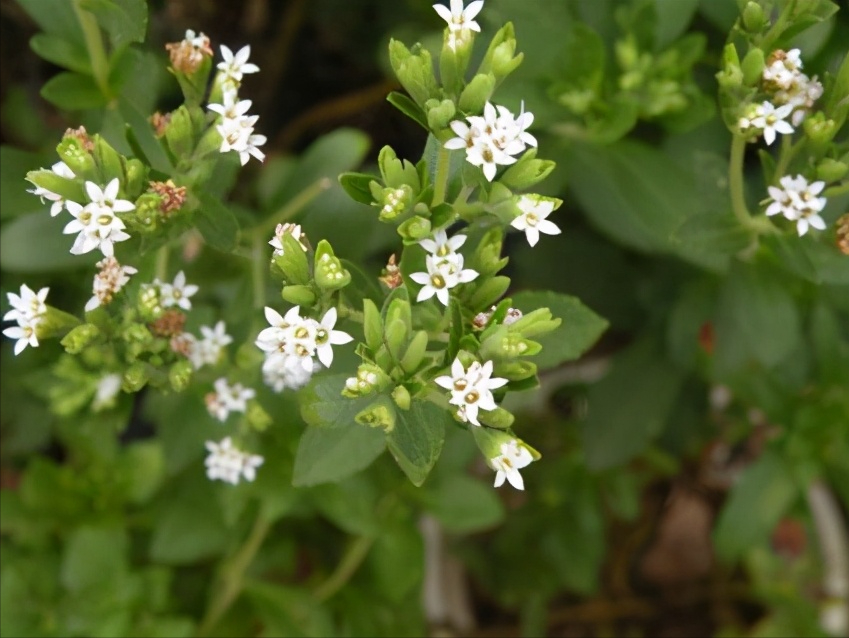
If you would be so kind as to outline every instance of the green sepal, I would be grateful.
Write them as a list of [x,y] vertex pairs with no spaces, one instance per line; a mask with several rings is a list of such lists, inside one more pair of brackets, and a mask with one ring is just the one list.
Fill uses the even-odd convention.
[[40,169],[28,172],[26,179],[36,186],[45,189],[62,197],[63,199],[79,203],[87,201],[83,185],[79,181],[67,179],[58,175],[51,170]]
[[411,397],[410,393],[406,387],[402,385],[398,385],[393,390],[391,394],[392,399],[399,408],[403,410],[409,410],[411,405]]
[[310,281],[310,271],[307,257],[302,245],[299,242],[291,233],[282,233],[283,255],[274,253],[272,260],[277,267],[283,274],[284,279],[289,283],[295,285],[307,285]]
[[747,31],[753,34],[760,34],[764,29],[767,24],[767,20],[762,7],[758,2],[749,1],[743,10],[741,15],[743,25]]
[[497,406],[495,410],[488,411],[482,410],[478,412],[478,418],[481,423],[486,426],[503,430],[510,428],[515,420],[515,416],[508,411]]
[[505,276],[497,276],[487,279],[475,287],[473,292],[468,301],[468,306],[477,311],[488,310],[490,306],[496,303],[505,293],[509,287],[511,282],[510,278]]
[[101,333],[100,329],[95,325],[90,323],[86,323],[77,326],[65,335],[60,342],[61,344],[69,354],[77,354],[97,340]]
[[122,157],[101,135],[94,135],[94,159],[100,175],[100,185],[104,186],[114,178],[121,180],[124,176],[124,166],[122,161]]
[[384,317],[384,322],[386,326],[393,320],[401,320],[405,328],[407,334],[412,333],[412,311],[408,292],[402,288],[397,288],[393,292],[386,300],[384,308],[385,312]]
[[433,63],[429,51],[417,42],[410,50],[398,40],[391,39],[389,45],[389,55],[390,63],[401,84],[419,106],[423,106],[426,101],[432,97],[438,97],[439,89],[434,73]]
[[449,95],[456,96],[462,91],[475,39],[474,31],[468,31],[468,37],[454,39],[455,46],[453,48],[448,44],[451,42],[449,29],[445,29],[443,43],[439,59],[440,78],[443,88]]
[[127,198],[131,200],[137,200],[148,186],[148,168],[140,159],[132,158],[125,161],[123,166],[124,170],[125,193]]
[[410,341],[406,351],[400,362],[401,366],[406,373],[414,373],[421,363],[427,350],[428,342],[428,336],[426,331],[421,330],[416,332]]
[[306,285],[286,285],[281,291],[281,295],[284,300],[295,305],[310,307],[316,302],[316,294],[310,286]]
[[477,73],[465,87],[460,95],[458,103],[460,109],[463,113],[472,114],[478,114],[482,113],[485,105],[490,99],[496,87],[496,76],[492,73]]
[[140,391],[148,382],[149,378],[145,364],[137,362],[129,366],[124,372],[122,379],[122,391],[129,393],[134,393]]
[[327,240],[321,240],[316,248],[314,266],[314,273],[315,281],[319,288],[330,291],[342,289],[349,284],[351,280],[351,273],[345,269],[338,258],[336,257],[330,244]]
[[165,128],[165,138],[169,148],[177,161],[188,159],[193,153],[195,146],[195,137],[193,120],[189,111],[185,105],[181,105],[179,108],[171,112],[171,118],[168,124]]
[[751,48],[742,61],[741,67],[743,74],[743,81],[746,86],[756,86],[761,80],[765,66],[764,53],[760,48]]
[[94,158],[91,153],[84,149],[81,141],[75,137],[69,136],[63,138],[56,149],[60,159],[69,167],[76,177],[84,180],[95,181],[99,181],[97,170]]
[[435,133],[448,128],[456,113],[456,108],[453,101],[446,99],[440,101],[432,97],[424,106],[427,117],[428,125],[431,131]]
[[378,156],[378,165],[382,179],[386,187],[397,188],[407,185],[411,188],[414,194],[418,193],[421,189],[421,183],[415,166],[409,160],[400,160],[394,151],[390,146],[386,145],[381,150]]
[[406,327],[402,319],[388,319],[386,323],[385,335],[386,345],[392,357],[395,361],[400,361],[402,355],[402,351],[407,342],[408,334]]
[[262,432],[268,429],[273,423],[273,419],[263,407],[256,401],[252,401],[248,403],[245,419],[248,425],[255,431]]
[[379,348],[383,340],[383,321],[376,305],[371,299],[364,298],[363,303],[363,328],[366,344],[373,353]]
[[554,318],[549,308],[538,308],[525,314],[519,319],[507,327],[510,332],[516,332],[521,334],[525,337],[530,337],[551,332],[560,326],[561,322],[561,318]]
[[496,362],[494,368],[494,376],[498,376],[513,381],[520,381],[536,375],[537,371],[537,366],[532,362],[524,360],[512,360],[506,361]]
[[508,167],[500,179],[500,183],[511,189],[520,190],[525,190],[537,184],[549,176],[556,166],[555,161],[536,159],[537,148],[529,148],[516,163]]
[[205,55],[201,63],[193,73],[187,74],[169,67],[169,69],[175,76],[182,90],[185,100],[188,105],[198,105],[202,103],[206,94],[208,83],[208,79],[212,68],[213,58]]
[[398,234],[405,240],[405,243],[414,243],[431,235],[431,221],[428,219],[419,215],[414,215],[400,224],[397,230]]
[[520,65],[524,54],[515,55],[516,46],[515,31],[512,23],[508,22],[494,35],[479,67],[478,73],[492,73],[495,77],[497,86],[511,73]]

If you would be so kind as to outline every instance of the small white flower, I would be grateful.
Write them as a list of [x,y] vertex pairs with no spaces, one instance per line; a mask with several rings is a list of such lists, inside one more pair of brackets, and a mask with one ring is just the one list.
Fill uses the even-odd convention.
[[825,189],[825,181],[817,181],[809,184],[802,174],[795,177],[787,175],[780,179],[781,188],[769,186],[768,191],[772,201],[766,209],[766,216],[773,216],[781,213],[786,219],[797,222],[797,231],[800,236],[806,234],[810,227],[820,230],[825,230],[826,224],[819,214],[825,207],[827,199],[818,195]]
[[775,140],[777,133],[786,134],[793,134],[794,130],[793,126],[785,120],[790,115],[794,108],[792,104],[786,104],[777,108],[772,103],[765,101],[759,107],[756,116],[750,121],[749,125],[762,130],[767,145],[771,145]]
[[444,147],[451,150],[470,149],[475,145],[477,138],[481,136],[482,131],[474,126],[470,126],[460,120],[453,120],[449,125],[452,130],[457,136],[448,140],[444,143]]
[[210,414],[224,423],[231,412],[245,413],[247,409],[247,402],[255,397],[255,391],[251,388],[247,388],[238,382],[231,386],[223,376],[214,382],[215,392],[206,396],[206,403]]
[[39,318],[47,312],[46,302],[46,298],[49,291],[47,287],[40,289],[37,294],[25,284],[21,284],[20,295],[10,292],[6,294],[12,309],[5,314],[3,318],[4,321],[12,320],[21,323],[29,323]]
[[825,222],[819,214],[811,210],[807,210],[799,214],[801,215],[797,222],[797,232],[800,237],[806,234],[810,227],[812,227],[818,230],[825,230],[826,226]]
[[248,481],[254,481],[256,474],[256,470],[264,461],[263,457],[246,453],[233,446],[231,438],[226,436],[219,444],[208,440],[205,445],[209,453],[205,461],[207,469],[207,475],[210,480],[221,480],[236,485],[242,477]]
[[27,346],[38,347],[39,343],[35,332],[36,326],[34,323],[25,323],[2,330],[4,335],[16,341],[14,352],[16,356],[22,352]]
[[218,361],[224,348],[234,340],[226,332],[226,325],[224,321],[218,321],[213,329],[207,326],[201,326],[200,330],[203,338],[199,340],[193,335],[184,332],[181,336],[187,347],[187,356],[195,369],[199,369],[205,365],[215,365]]
[[496,472],[494,487],[500,487],[507,480],[515,489],[524,490],[524,482],[519,470],[529,465],[534,460],[531,452],[514,439],[501,445],[501,455],[490,459],[490,464]]
[[218,113],[222,117],[224,122],[241,124],[250,118],[247,113],[252,104],[252,100],[238,100],[237,92],[231,91],[227,91],[222,94],[223,99],[222,104],[212,103],[207,105],[208,110]]
[[176,275],[172,284],[160,283],[160,296],[162,307],[167,308],[177,306],[185,310],[190,310],[192,306],[189,298],[195,294],[200,288],[196,285],[187,285],[184,272],[181,270]]
[[542,199],[537,199],[523,194],[517,202],[517,206],[522,213],[511,221],[511,226],[525,233],[529,244],[533,247],[538,243],[541,234],[556,235],[561,233],[560,229],[552,222],[546,218],[554,211],[554,202]]
[[475,425],[480,426],[477,416],[480,409],[488,411],[493,410],[497,407],[492,394],[492,390],[499,388],[509,382],[505,378],[491,377],[493,370],[493,361],[488,361],[482,365],[478,362],[473,362],[467,371],[463,366],[458,357],[452,364],[451,375],[444,375],[436,378],[435,383],[451,392],[449,403],[459,406],[458,413],[462,420],[467,420]]
[[229,80],[236,83],[240,83],[244,74],[256,73],[260,70],[257,65],[248,62],[250,55],[250,46],[244,46],[234,55],[232,51],[225,45],[220,45],[220,52],[224,60],[217,65],[217,69],[223,73],[225,81]]
[[99,380],[92,406],[92,409],[96,412],[113,406],[116,398],[120,392],[122,383],[122,375],[115,373],[105,375]]
[[306,235],[299,224],[285,223],[283,224],[278,224],[275,231],[275,236],[268,243],[275,248],[274,255],[284,255],[283,236],[289,233],[299,244],[304,251],[309,250],[302,240],[306,240]]
[[84,254],[98,247],[107,258],[114,255],[113,243],[126,240],[131,237],[124,232],[125,224],[114,213],[127,212],[135,209],[135,205],[130,201],[117,199],[119,184],[118,178],[114,178],[104,189],[89,181],[85,182],[85,190],[91,202],[84,206],[67,200],[66,209],[76,218],[67,224],[63,230],[64,234],[79,233],[70,251],[73,254]]
[[332,365],[333,355],[332,345],[342,345],[352,341],[354,337],[342,331],[333,330],[337,319],[337,313],[336,308],[330,308],[325,314],[316,330],[315,336],[316,354],[320,362],[328,368]]
[[262,367],[264,383],[278,393],[287,388],[296,390],[304,386],[310,381],[312,374],[321,368],[319,363],[309,359],[310,369],[305,369],[302,358],[295,355],[290,355],[279,352],[272,352],[267,354]]
[[[46,199],[52,202],[50,213],[54,217],[60,213],[65,206],[65,199],[60,195],[41,187],[37,186],[34,189],[26,191],[40,197],[42,203]],[[76,174],[63,162],[61,161],[54,164],[51,168],[52,172],[57,175],[66,179],[74,179]]]
[[100,270],[93,278],[93,297],[85,304],[85,311],[89,312],[102,305],[106,305],[111,302],[114,297],[129,281],[130,275],[137,274],[137,269],[130,266],[123,266],[113,257],[107,257],[95,264]]
[[448,258],[456,254],[457,250],[464,244],[467,238],[466,235],[460,234],[455,235],[449,239],[445,230],[435,230],[432,238],[420,240],[419,245],[438,260]]
[[480,26],[474,19],[482,9],[484,3],[483,0],[476,0],[472,2],[466,7],[463,6],[463,0],[450,0],[450,8],[440,4],[434,4],[433,7],[441,18],[447,22],[449,30],[453,33],[459,31],[468,30],[480,32]]
[[423,285],[417,296],[417,301],[423,301],[429,299],[435,295],[442,304],[447,306],[449,301],[449,290],[461,283],[467,283],[475,279],[480,273],[471,269],[463,269],[464,259],[462,254],[456,253],[450,258],[445,258],[438,260],[431,255],[426,256],[427,272],[412,273],[409,278],[419,284]]

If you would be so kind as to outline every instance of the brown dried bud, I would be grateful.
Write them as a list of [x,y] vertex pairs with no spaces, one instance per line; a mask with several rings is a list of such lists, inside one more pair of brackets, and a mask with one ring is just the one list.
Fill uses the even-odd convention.
[[214,55],[209,38],[203,32],[197,35],[189,29],[186,33],[186,38],[179,42],[166,44],[165,48],[169,53],[171,63],[174,70],[189,75],[197,71],[206,56],[212,57]]
[[172,113],[167,113],[163,114],[157,110],[153,115],[150,116],[149,120],[154,130],[154,132],[157,138],[162,138],[165,134],[166,127],[171,123]]
[[845,213],[836,221],[836,245],[844,254],[849,255],[849,213]]
[[186,197],[186,187],[181,186],[177,187],[171,179],[164,182],[151,181],[149,190],[159,195],[162,199],[160,209],[166,218],[169,214],[180,209],[185,201]]
[[396,255],[392,254],[389,258],[386,266],[383,270],[379,280],[385,284],[390,289],[398,288],[403,282],[399,267],[396,264]]
[[78,129],[68,128],[64,133],[63,138],[70,137],[77,139],[80,143],[83,149],[88,152],[92,152],[94,149],[94,142],[87,132],[85,127],[81,125]]
[[172,337],[169,343],[169,346],[172,351],[178,354],[188,357],[192,350],[195,340],[192,334],[186,333],[181,333]]
[[490,310],[478,313],[472,321],[473,328],[479,330],[483,330],[488,324],[497,306],[492,306]]
[[182,334],[186,319],[186,315],[182,312],[174,309],[170,309],[163,312],[160,317],[148,325],[153,334],[160,337],[175,337]]

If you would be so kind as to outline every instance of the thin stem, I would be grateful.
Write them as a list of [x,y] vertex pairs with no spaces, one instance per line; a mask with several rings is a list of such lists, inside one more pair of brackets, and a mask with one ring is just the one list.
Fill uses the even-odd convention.
[[432,208],[444,202],[446,193],[449,174],[450,162],[450,150],[440,146],[437,157],[437,163],[435,173],[434,195],[432,202]]
[[355,309],[346,303],[342,303],[339,307],[340,314],[340,318],[344,318],[362,324],[364,323],[364,313]]
[[243,587],[244,574],[249,567],[271,528],[272,523],[261,514],[258,514],[253,527],[248,537],[244,543],[228,562],[223,565],[220,581],[216,586],[215,593],[197,630],[196,635],[201,637],[209,635],[219,621],[239,595]]
[[168,245],[162,245],[157,252],[155,266],[155,277],[160,280],[165,280],[168,275],[169,249]]
[[314,590],[314,595],[319,602],[324,602],[334,595],[351,579],[367,556],[376,538],[369,536],[360,536],[349,545],[342,559],[332,574]]
[[264,220],[255,228],[255,232],[261,236],[269,235],[273,233],[277,224],[286,222],[303,209],[308,204],[332,185],[332,181],[325,177],[316,181],[304,189],[277,211]]
[[73,0],[73,7],[82,30],[92,67],[92,73],[98,87],[104,96],[108,99],[112,97],[108,81],[109,67],[101,33],[95,17],[90,13],[82,8],[79,0]]
[[253,298],[254,308],[262,308],[266,305],[265,291],[267,263],[264,254],[264,246],[263,239],[258,233],[254,233],[252,237],[252,248],[251,252],[252,272]]
[[784,135],[782,139],[779,157],[772,179],[772,184],[778,184],[781,177],[785,176],[788,165],[804,143],[804,139],[794,145],[790,136]]
[[744,137],[739,135],[734,135],[732,139],[729,167],[729,186],[732,208],[734,214],[740,223],[746,228],[750,227],[752,219],[745,202],[743,175],[743,168],[745,148],[746,141]]

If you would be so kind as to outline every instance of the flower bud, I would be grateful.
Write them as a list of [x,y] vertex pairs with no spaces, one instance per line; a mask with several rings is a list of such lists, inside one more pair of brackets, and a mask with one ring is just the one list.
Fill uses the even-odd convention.
[[131,200],[136,199],[140,196],[147,186],[147,180],[148,170],[146,165],[137,158],[127,159],[124,167],[125,187],[126,197]]
[[392,39],[389,45],[389,53],[390,63],[401,84],[418,105],[423,106],[428,99],[439,95],[439,88],[434,75],[433,65],[430,53],[418,43],[408,50],[402,42]]
[[[315,281],[319,288],[326,290],[338,290],[348,285],[351,280],[351,275],[342,265],[340,261],[334,254],[330,243],[325,240],[321,240],[316,249],[314,265],[314,271]],[[297,251],[291,251],[287,250],[287,253]]]
[[487,411],[479,411],[478,418],[482,424],[494,428],[505,430],[511,427],[515,419],[514,415],[508,411],[497,406],[495,410]]
[[[475,280],[472,284],[474,290],[468,302],[469,306],[474,309],[481,309],[488,308],[497,302],[504,294],[510,285],[510,278],[502,276],[495,276],[486,279],[479,283]],[[480,277],[477,279],[484,279]]]
[[191,381],[193,373],[193,366],[189,360],[183,359],[173,364],[168,371],[168,376],[169,382],[173,390],[177,392],[181,392],[185,390]]
[[409,344],[403,357],[400,362],[401,366],[405,372],[409,374],[413,372],[418,368],[422,361],[426,352],[428,343],[428,336],[426,331],[422,330],[416,332]]
[[537,148],[530,148],[521,157],[518,162],[510,166],[501,176],[500,183],[511,189],[518,190],[525,190],[544,180],[554,169],[556,165],[554,161],[536,159]]
[[[93,156],[85,147],[81,141],[76,137],[70,136],[65,136],[57,147],[57,152],[60,158],[71,170],[78,178],[82,178],[83,180],[100,181]],[[78,201],[82,201],[81,197]]]
[[139,362],[134,363],[124,372],[122,380],[122,391],[129,393],[135,393],[142,389],[147,383],[149,379],[144,363]]
[[407,341],[408,334],[407,329],[403,321],[399,319],[388,320],[386,324],[385,337],[385,341],[390,353],[395,361],[399,361],[401,358],[402,350]]
[[282,255],[276,250],[272,258],[273,265],[279,269],[287,283],[295,285],[307,285],[310,281],[309,263],[302,245],[291,233],[285,232],[279,237],[283,247]]
[[403,410],[410,410],[411,398],[409,391],[402,385],[400,385],[395,387],[391,394],[393,400],[398,407]]
[[107,183],[114,178],[118,178],[123,181],[124,173],[124,166],[122,161],[122,157],[101,135],[94,135],[94,159],[97,166],[103,183]]
[[399,225],[397,230],[400,236],[411,243],[427,238],[431,235],[431,224],[430,220],[419,215],[414,215]]
[[246,420],[249,426],[254,430],[258,432],[264,432],[273,422],[272,418],[257,401],[250,401],[247,406],[246,416]]
[[386,373],[383,369],[374,363],[364,362],[358,368],[356,376],[347,379],[345,386],[342,391],[342,395],[351,398],[365,396],[371,393],[380,391],[387,387],[391,381],[390,377]]
[[[511,431],[507,431],[499,429],[481,428],[472,428],[473,435],[476,443],[483,454],[488,459],[492,459],[501,455],[501,446],[515,440],[522,447],[528,450],[531,454],[534,460],[538,460],[542,457],[539,452],[514,435]],[[480,412],[478,417],[483,418],[483,412]]]
[[524,360],[511,360],[509,361],[496,362],[494,371],[494,375],[499,377],[506,378],[511,381],[521,381],[527,379],[536,375],[537,367],[534,363]]
[[492,73],[495,77],[497,86],[508,75],[519,66],[523,58],[523,54],[515,55],[516,43],[514,28],[512,23],[508,22],[496,33],[491,42],[478,70],[478,73]]
[[152,233],[158,229],[161,212],[162,197],[154,193],[145,193],[136,200],[136,207],[134,211],[122,215],[122,219],[132,230],[143,234]]
[[445,29],[444,38],[439,60],[440,78],[444,91],[451,96],[456,96],[462,90],[475,38],[475,32],[467,30],[467,36],[458,38],[458,33]]
[[450,100],[445,99],[440,102],[438,99],[430,99],[424,106],[429,127],[432,131],[437,132],[446,129],[454,118],[456,111],[455,103]]
[[486,233],[477,246],[472,258],[469,263],[469,267],[479,272],[481,277],[495,274],[507,264],[507,258],[501,258],[501,254],[503,242],[504,232],[501,227],[493,227]]
[[812,142],[818,145],[824,145],[830,143],[837,132],[835,120],[827,119],[822,112],[818,112],[804,120],[803,124],[804,132]]
[[384,429],[388,433],[394,429],[396,414],[393,406],[387,397],[382,396],[377,398],[374,402],[355,416],[355,421],[361,424]]
[[496,86],[496,79],[495,74],[491,73],[479,73],[473,77],[463,90],[459,98],[459,106],[460,110],[466,113],[482,113],[487,101],[491,98]]
[[151,322],[157,319],[163,314],[164,310],[161,304],[160,291],[158,286],[154,285],[142,285],[138,295],[137,308],[142,319],[147,322]]
[[412,198],[412,192],[409,186],[405,185],[397,188],[389,187],[382,189],[380,199],[374,204],[381,207],[379,214],[379,221],[388,222],[395,219],[406,211]]
[[77,354],[94,343],[101,333],[98,327],[93,324],[87,323],[78,326],[74,328],[61,340],[61,344],[69,354]]
[[849,167],[845,162],[839,161],[829,158],[825,158],[816,166],[816,175],[817,179],[828,183],[837,181],[843,178],[849,171]]
[[758,48],[752,48],[746,55],[743,60],[741,66],[743,77],[743,83],[747,86],[754,86],[760,83],[765,65],[764,54],[762,50]]
[[[553,318],[551,311],[547,308],[539,308],[526,314],[509,324],[509,331],[522,334],[525,337],[530,337],[550,332],[556,329],[561,323],[561,318]],[[504,322],[507,326],[506,318]]]
[[740,62],[735,45],[729,42],[723,50],[723,67],[721,71],[716,74],[717,81],[722,88],[729,89],[742,86],[743,82],[743,73],[740,67]]
[[383,335],[383,322],[377,307],[372,300],[365,298],[363,301],[363,313],[364,317],[363,324],[363,328],[366,344],[373,352],[377,350],[382,343]]
[[36,329],[36,334],[38,338],[51,338],[67,334],[69,330],[81,324],[80,320],[77,316],[64,312],[47,304],[46,312],[38,323]]
[[310,287],[305,285],[287,285],[282,288],[281,295],[284,300],[295,305],[310,307],[316,302],[316,295]]
[[747,31],[754,34],[758,34],[762,32],[767,23],[763,8],[756,2],[750,0],[743,10],[742,15],[742,22]]
[[171,113],[171,117],[169,122],[165,129],[165,137],[169,147],[178,162],[183,159],[188,159],[191,155],[195,147],[195,143],[192,119],[186,105],[182,105]]

